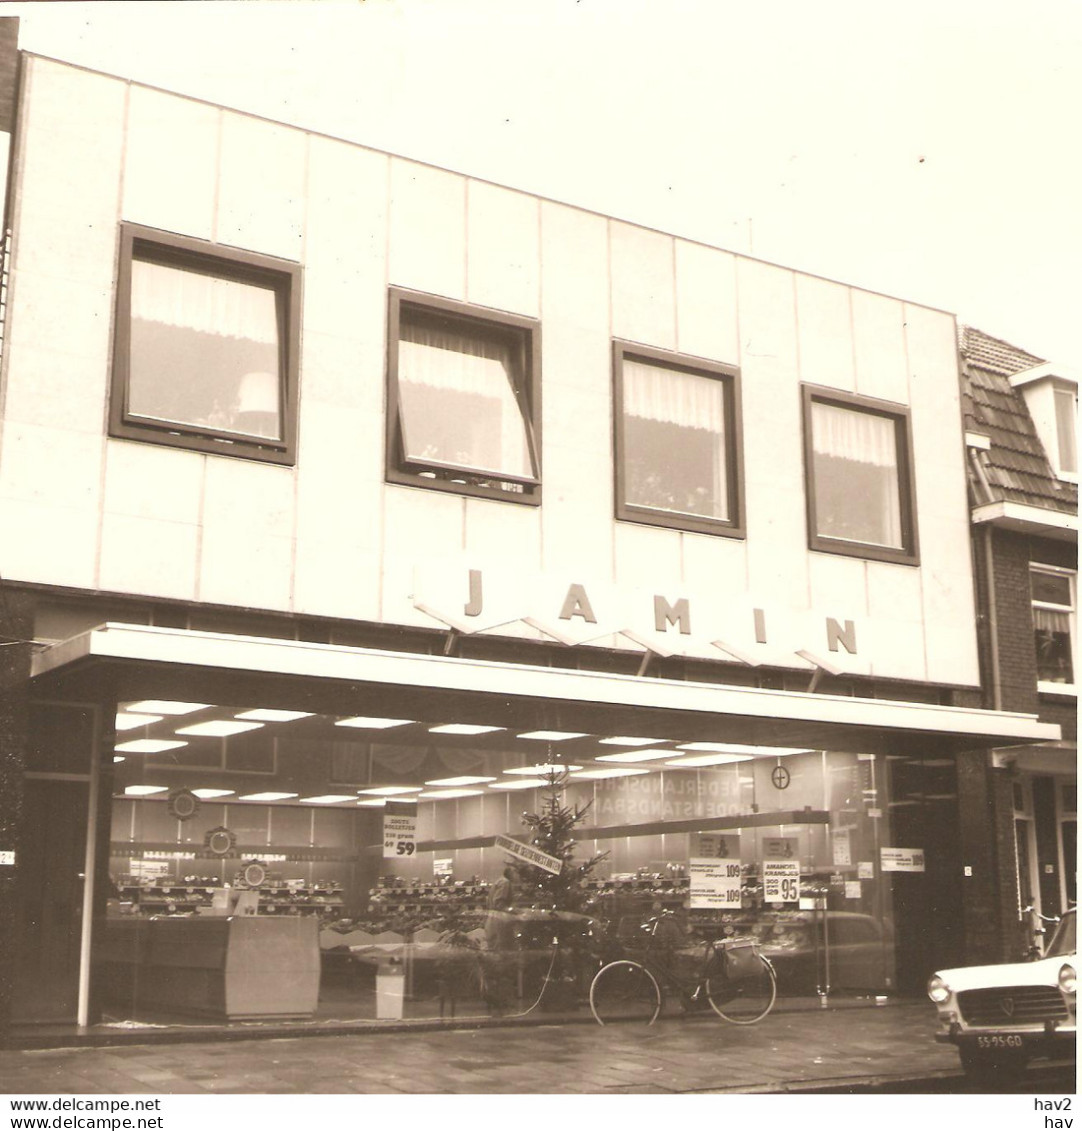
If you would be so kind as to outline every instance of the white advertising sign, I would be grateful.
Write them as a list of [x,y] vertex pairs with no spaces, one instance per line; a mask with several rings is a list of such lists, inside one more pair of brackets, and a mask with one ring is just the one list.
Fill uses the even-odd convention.
[[833,865],[838,866],[847,866],[852,863],[850,833],[848,829],[835,830],[832,837],[833,855]]
[[794,860],[798,858],[798,838],[792,837],[765,837],[762,842],[762,856],[764,860],[773,860],[777,861]]
[[702,853],[689,858],[690,891],[690,908],[739,909],[741,905],[741,861],[739,836],[719,834],[701,834],[692,838],[691,851]]
[[907,872],[925,872],[925,854],[923,849],[888,847],[880,847],[880,865],[882,871]]
[[559,874],[562,870],[563,864],[560,858],[552,856],[512,838],[498,834],[495,838],[495,846],[515,858],[524,862],[535,866],[551,874]]
[[800,871],[799,861],[795,859],[784,859],[782,860],[763,860],[763,897],[765,902],[776,903],[799,903]]
[[860,899],[862,896],[862,886],[860,880],[853,881],[848,879],[845,883],[845,897],[848,899]]
[[860,861],[857,866],[858,871],[857,874],[859,880],[872,880],[875,878],[874,863],[870,861]]
[[383,826],[383,858],[411,857],[415,853],[417,828],[416,803],[395,806],[389,801],[384,811]]

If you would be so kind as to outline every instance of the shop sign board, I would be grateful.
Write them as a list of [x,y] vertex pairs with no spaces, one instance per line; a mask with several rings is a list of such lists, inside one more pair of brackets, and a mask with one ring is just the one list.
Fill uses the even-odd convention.
[[872,880],[875,878],[874,863],[870,861],[860,861],[857,866],[858,871],[857,874],[859,880]]
[[798,859],[785,859],[777,860],[763,859],[763,900],[769,903],[795,903],[799,902],[800,876],[800,865]]
[[845,897],[848,899],[855,899],[859,900],[862,896],[862,885],[860,880],[847,880],[845,883]]
[[15,862],[15,852],[12,850],[0,850],[0,866],[14,866]]
[[453,858],[434,858],[433,863],[433,871],[435,876],[451,876],[453,873]]
[[524,862],[535,866],[551,874],[558,874],[562,871],[563,863],[561,859],[550,855],[507,836],[497,835],[495,839],[495,846],[515,858]]
[[880,847],[880,865],[883,872],[925,872],[925,854],[923,849],[890,847]]
[[690,908],[737,909],[742,905],[740,836],[715,834],[698,834],[691,837],[692,854],[689,859]]
[[417,811],[416,802],[394,803],[389,798],[383,816],[383,858],[411,857],[416,852],[417,823]]
[[764,860],[781,861],[796,860],[798,856],[799,844],[797,837],[765,837],[762,843],[762,855]]
[[832,839],[833,857],[833,865],[838,866],[847,866],[852,864],[850,833],[850,829],[839,829],[834,831]]

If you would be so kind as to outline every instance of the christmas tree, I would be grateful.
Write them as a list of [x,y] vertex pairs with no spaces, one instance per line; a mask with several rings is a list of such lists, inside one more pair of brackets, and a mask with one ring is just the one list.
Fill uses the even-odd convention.
[[514,865],[526,898],[537,905],[558,910],[579,910],[584,902],[584,881],[608,852],[597,854],[576,865],[574,860],[577,843],[572,834],[575,828],[580,825],[593,802],[571,806],[564,803],[563,794],[568,778],[567,770],[551,769],[544,774],[545,786],[539,812],[523,814],[523,823],[531,832],[531,844],[542,852],[559,859],[563,866],[557,875],[533,865],[518,862]]

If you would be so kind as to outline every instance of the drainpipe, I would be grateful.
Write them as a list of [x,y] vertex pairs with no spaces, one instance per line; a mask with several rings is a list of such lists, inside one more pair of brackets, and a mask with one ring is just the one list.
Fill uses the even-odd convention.
[[[992,707],[996,710],[1002,710],[1002,698],[1000,660],[998,652],[998,618],[995,591],[995,575],[993,553],[993,529],[991,524],[985,524],[981,532],[981,553],[987,601],[987,614],[989,657],[989,674],[992,696]],[[985,503],[994,501],[994,496],[976,448],[969,450],[969,460]]]

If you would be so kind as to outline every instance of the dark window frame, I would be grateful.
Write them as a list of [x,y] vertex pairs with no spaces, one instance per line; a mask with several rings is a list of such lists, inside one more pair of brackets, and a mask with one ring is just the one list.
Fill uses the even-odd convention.
[[[302,271],[299,263],[124,222],[120,234],[109,422],[109,436],[201,452],[291,466],[296,463]],[[129,412],[132,259],[239,282],[271,287],[276,292],[279,356],[278,376],[282,439],[217,430],[206,426],[157,420]]]
[[[746,538],[740,372],[737,366],[622,340],[613,339],[613,435],[615,518],[620,521],[738,539]],[[627,502],[623,455],[625,444],[623,365],[625,359],[640,360],[651,365],[718,381],[723,387],[723,410],[725,418],[724,449],[729,518],[724,520],[683,512],[669,512]]]
[[[824,387],[804,384],[802,388],[806,504],[809,550],[849,557],[915,566],[920,564],[911,420],[910,409],[904,405]],[[902,545],[898,548],[819,535],[815,491],[813,427],[813,405],[820,403],[890,419],[894,422]]]
[[[541,323],[537,319],[398,287],[389,287],[386,391],[385,479],[388,483],[434,490],[462,496],[492,499],[519,505],[540,506],[542,494],[541,385]],[[417,320],[513,344],[519,372],[511,388],[522,415],[528,447],[537,473],[534,477],[513,478],[489,474],[466,467],[457,468],[447,464],[405,460],[398,383],[399,341],[404,314],[407,321],[412,314]]]

